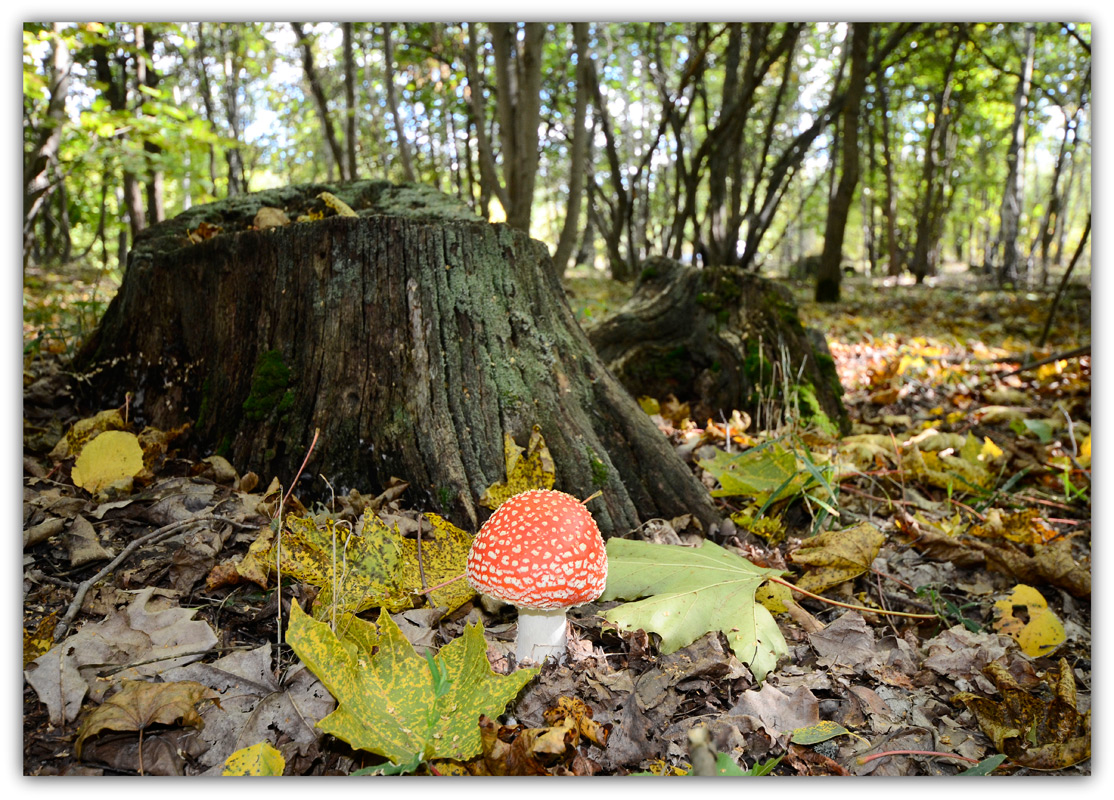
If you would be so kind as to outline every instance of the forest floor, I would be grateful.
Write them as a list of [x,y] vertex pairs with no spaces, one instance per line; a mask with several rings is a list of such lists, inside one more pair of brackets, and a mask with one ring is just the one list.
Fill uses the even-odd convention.
[[[573,611],[570,664],[544,667],[498,720],[481,730],[483,754],[464,763],[436,757],[412,766],[418,772],[490,774],[679,774],[710,769],[778,774],[954,775],[971,768],[1003,774],[1090,774],[1091,670],[1090,355],[1076,354],[1016,372],[1017,367],[1090,344],[1090,293],[1083,289],[1065,296],[1044,349],[1035,352],[1052,294],[983,290],[965,273],[934,287],[883,286],[853,277],[837,307],[810,303],[806,284],[792,285],[805,323],[827,334],[855,429],[835,438],[783,418],[761,427],[741,413],[719,420],[692,420],[682,404],[656,397],[654,419],[709,488],[726,489],[727,460],[765,474],[786,463],[797,477],[720,497],[730,521],[715,531],[715,543],[828,599],[761,593],[786,641],[786,653],[760,684],[717,629],[668,654],[655,632],[620,632],[597,615],[617,602],[588,604]],[[127,481],[92,492],[89,461],[75,477],[75,457],[98,432],[131,426],[113,410],[83,407],[64,360],[113,290],[94,276],[33,272],[24,278],[24,774],[220,774],[232,752],[266,741],[277,750],[285,774],[349,774],[385,760],[314,727],[337,706],[327,690],[286,644],[275,648],[280,602],[284,632],[293,601],[308,609],[318,587],[284,577],[280,599],[272,573],[245,568],[267,544],[280,500],[271,476],[254,476],[219,458],[199,459],[179,431],[142,433],[143,462]],[[515,614],[468,601],[447,616],[420,607],[391,615],[413,646],[438,648],[464,637],[466,623],[484,623],[488,661],[497,674],[509,672]],[[291,497],[282,508],[354,524],[368,508],[413,539],[423,523],[398,490],[370,487],[309,511]],[[590,322],[620,305],[630,288],[576,276],[567,283],[577,317]],[[704,535],[680,518],[648,522],[635,537],[663,543],[696,545]],[[706,744],[689,736],[700,725],[708,731]]]

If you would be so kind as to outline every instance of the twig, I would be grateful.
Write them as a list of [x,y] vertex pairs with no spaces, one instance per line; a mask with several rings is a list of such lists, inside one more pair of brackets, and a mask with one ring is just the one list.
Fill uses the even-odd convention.
[[1001,375],[1002,378],[1009,377],[1016,374],[1061,360],[1065,360],[1084,355],[1090,354],[1092,345],[1088,344],[1065,352],[1054,354],[1038,361],[1025,364]]
[[789,582],[775,576],[767,576],[767,580],[780,584],[794,591],[822,602],[826,604],[873,614],[898,616],[910,618],[925,619],[936,619],[939,615],[933,614],[921,614],[873,609],[863,606],[843,603],[803,590]]
[[921,750],[897,750],[878,753],[856,759],[859,764],[864,764],[877,759],[889,756],[900,755],[918,755],[942,757],[957,759],[973,763],[979,763],[977,759],[963,756],[956,754],[937,751]]
[[217,516],[205,516],[174,522],[132,541],[120,554],[93,576],[80,584],[65,614],[56,627],[54,637],[55,642],[60,641],[69,629],[70,625],[80,610],[86,595],[91,588],[110,574],[139,548],[169,537],[187,526],[204,522],[220,522],[238,524],[235,520]]
[[1089,212],[1083,234],[1067,269],[1058,287],[1047,316],[1046,321],[1037,345],[1038,349],[1044,346],[1048,336],[1054,315],[1056,311],[1071,274],[1083,250],[1091,229],[1091,216]]

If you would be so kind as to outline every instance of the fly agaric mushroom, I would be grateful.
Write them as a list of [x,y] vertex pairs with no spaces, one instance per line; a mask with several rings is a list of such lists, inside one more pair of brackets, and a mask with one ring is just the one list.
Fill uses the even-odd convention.
[[515,495],[501,504],[476,535],[469,551],[466,574],[469,584],[479,592],[519,608],[516,655],[520,662],[527,659],[540,663],[549,658],[563,659],[566,645],[565,609],[593,601],[603,593],[607,575],[607,556],[603,540],[591,513],[573,496],[555,490],[532,490]]

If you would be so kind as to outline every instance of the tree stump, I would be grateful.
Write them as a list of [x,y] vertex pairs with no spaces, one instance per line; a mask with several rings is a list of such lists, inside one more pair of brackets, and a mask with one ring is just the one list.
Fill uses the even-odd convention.
[[[605,534],[628,532],[646,519],[691,513],[707,525],[718,519],[712,499],[634,400],[604,367],[575,320],[544,245],[506,226],[483,223],[464,205],[426,187],[358,181],[347,185],[311,185],[242,196],[196,208],[144,232],[132,250],[121,289],[75,362],[103,392],[100,402],[122,403],[125,390],[133,392],[135,412],[143,422],[166,428],[192,421],[193,441],[240,467],[290,482],[318,428],[321,435],[298,492],[320,497],[328,492],[317,476],[325,475],[336,492],[380,490],[394,476],[410,481],[415,506],[476,527],[487,514],[476,503],[488,485],[504,480],[504,432],[523,444],[536,424],[555,460],[557,488],[582,498],[603,490],[591,508]],[[316,196],[329,191],[357,211],[358,217],[332,216],[259,230],[249,227],[261,207],[282,208],[290,218],[326,208]],[[222,233],[191,244],[216,228]]]
[[822,333],[804,328],[789,290],[738,267],[689,267],[668,258],[658,257],[648,260],[632,297],[621,310],[589,329],[588,338],[611,371],[633,395],[662,398],[670,394],[691,405],[693,419],[701,423],[708,419],[729,418],[735,408],[758,416],[761,403],[767,416],[772,405],[783,411],[790,404],[803,419],[825,426],[827,421],[842,433],[849,433],[850,427],[835,366]]

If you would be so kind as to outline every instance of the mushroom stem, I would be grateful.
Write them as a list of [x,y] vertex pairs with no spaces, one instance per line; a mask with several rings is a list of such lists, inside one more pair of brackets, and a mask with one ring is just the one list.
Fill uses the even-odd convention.
[[545,609],[519,608],[519,612],[516,645],[516,657],[519,662],[530,660],[540,664],[547,659],[553,658],[560,662],[565,659],[566,647],[566,625],[565,608]]

